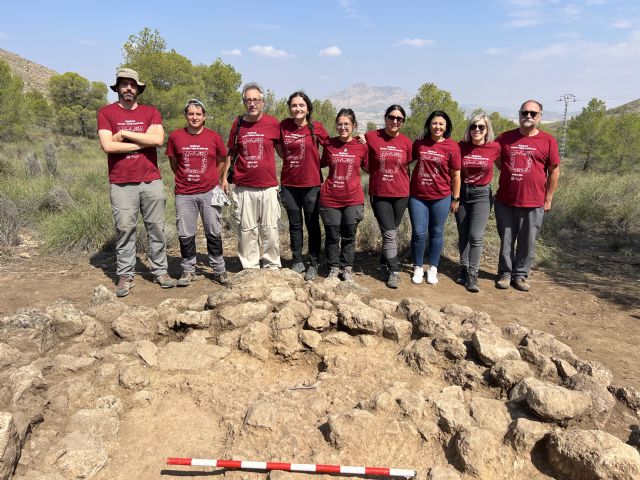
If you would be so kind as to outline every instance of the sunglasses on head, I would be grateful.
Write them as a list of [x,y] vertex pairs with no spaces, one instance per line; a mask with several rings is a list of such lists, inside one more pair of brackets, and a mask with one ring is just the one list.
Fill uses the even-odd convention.
[[531,117],[531,118],[535,118],[540,112],[536,111],[533,111],[523,110],[519,112],[522,117],[532,116]]
[[486,126],[484,125],[480,125],[474,124],[469,127],[470,132],[471,131],[473,131],[477,130],[481,132],[483,132],[486,128]]
[[401,124],[405,121],[404,117],[391,115],[387,115],[387,119],[390,121],[395,121]]

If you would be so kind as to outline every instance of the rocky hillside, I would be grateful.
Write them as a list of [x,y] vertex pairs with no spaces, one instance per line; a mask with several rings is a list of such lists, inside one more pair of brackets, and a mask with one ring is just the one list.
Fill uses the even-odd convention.
[[48,68],[26,59],[16,54],[6,50],[0,49],[0,59],[8,63],[13,73],[19,76],[23,81],[25,90],[29,91],[33,90],[42,92],[43,94],[47,94],[47,83],[52,76],[58,74],[57,72]]
[[[487,314],[454,304],[430,305],[421,299],[406,298],[399,302],[374,298],[365,287],[333,279],[311,283],[289,270],[271,271],[248,270],[235,275],[231,288],[216,287],[213,293],[194,299],[167,299],[156,307],[126,306],[103,286],[97,287],[86,313],[63,301],[41,310],[26,309],[0,319],[0,479],[43,480],[93,479],[97,480],[154,479],[162,476],[210,476],[205,466],[186,473],[182,467],[164,465],[167,457],[269,461],[401,468],[416,471],[418,480],[597,478],[640,479],[640,455],[635,447],[604,431],[610,418],[621,415],[625,422],[637,422],[640,393],[632,388],[612,385],[612,373],[601,363],[581,359],[554,336],[512,323],[499,328]],[[229,471],[223,476],[232,480],[265,478],[264,474]],[[282,480],[302,477],[277,471],[266,478]],[[332,480],[336,476],[314,475],[313,479]]]
[[640,99],[637,99],[619,106],[608,110],[608,113],[615,115],[631,113],[636,113],[634,114],[640,113]]

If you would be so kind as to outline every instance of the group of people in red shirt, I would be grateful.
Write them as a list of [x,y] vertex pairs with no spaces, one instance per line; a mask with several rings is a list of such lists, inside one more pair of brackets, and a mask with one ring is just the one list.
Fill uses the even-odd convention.
[[[458,228],[461,272],[458,281],[473,293],[479,291],[478,277],[484,232],[493,200],[491,188],[494,164],[500,169],[499,189],[495,198],[496,219],[501,241],[496,287],[529,291],[528,277],[544,212],[549,210],[558,180],[559,155],[555,138],[537,128],[543,108],[536,100],[528,100],[519,108],[520,127],[494,138],[490,117],[482,113],[471,117],[459,144],[450,138],[453,126],[447,112],[436,110],[426,118],[423,134],[413,142],[400,132],[407,116],[401,105],[389,105],[384,115],[384,128],[356,135],[358,125],[353,109],[340,108],[334,121],[338,136],[330,138],[324,125],[313,118],[313,103],[304,91],[293,92],[287,101],[291,116],[281,122],[264,112],[264,89],[254,82],[243,86],[242,95],[246,113],[234,119],[226,147],[218,134],[204,126],[206,109],[201,101],[192,98],[184,108],[187,126],[170,133],[166,151],[176,178],[176,219],[182,259],[182,275],[176,283],[167,275],[163,225],[158,224],[158,200],[150,203],[147,185],[160,180],[155,151],[162,128],[160,118],[126,96],[137,89],[136,96],[145,88],[133,70],[119,71],[114,89],[120,100],[98,112],[99,141],[109,156],[111,196],[117,235],[118,283],[116,294],[124,297],[132,287],[136,248],[131,251],[131,213],[125,220],[121,210],[141,210],[149,238],[149,260],[157,282],[164,288],[189,285],[195,277],[196,249],[195,235],[198,216],[202,218],[214,281],[228,283],[222,251],[222,208],[227,194],[232,197],[238,234],[238,256],[244,268],[281,268],[278,228],[281,201],[288,216],[293,269],[310,281],[318,276],[321,242],[320,218],[324,225],[328,277],[352,282],[357,226],[363,218],[365,203],[360,171],[368,172],[370,203],[382,235],[380,273],[388,288],[399,288],[398,229],[408,207],[411,223],[412,283],[422,283],[427,250],[426,283],[438,284],[438,266],[444,242],[444,225],[449,213],[454,212]],[[303,224],[308,236],[308,266],[303,257]],[[283,159],[280,186],[276,174],[275,153]],[[323,182],[323,167],[329,169]],[[130,137],[129,131],[141,132]]]

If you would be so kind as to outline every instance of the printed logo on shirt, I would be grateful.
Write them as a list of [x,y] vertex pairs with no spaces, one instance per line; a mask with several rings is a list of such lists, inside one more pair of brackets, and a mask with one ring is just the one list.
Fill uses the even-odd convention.
[[345,147],[344,151],[332,154],[331,160],[333,168],[332,169],[332,187],[338,189],[344,189],[352,176],[355,160],[355,155],[349,154],[347,149]]
[[476,154],[470,154],[463,157],[462,162],[462,166],[464,173],[465,183],[476,183],[485,177],[489,170],[489,158]]
[[185,172],[186,182],[198,182],[201,180],[201,176],[207,171],[208,163],[208,148],[198,145],[190,145],[181,149],[182,157],[182,164]]
[[406,157],[406,153],[402,150],[399,149],[394,146],[390,146],[386,147],[381,147],[379,152],[380,164],[381,181],[386,182],[394,181],[395,175],[400,169]]
[[240,143],[242,151],[241,157],[246,161],[246,168],[257,168],[259,162],[263,159],[264,145],[263,147],[264,138],[263,134],[255,132],[249,132],[242,136],[242,139]]
[[139,120],[129,119],[130,120],[125,120],[121,122],[116,123],[118,131],[122,130],[141,133],[145,133],[144,122]]
[[426,185],[433,184],[436,177],[440,176],[441,165],[445,158],[444,155],[433,150],[424,150],[420,152],[420,160],[418,168],[418,177],[422,185]]
[[284,136],[284,146],[286,159],[289,168],[296,168],[300,166],[305,157],[305,135],[295,134],[291,133]]
[[525,175],[531,171],[533,163],[533,159],[536,149],[528,145],[516,145],[510,147],[510,158],[511,162],[510,169],[512,181],[521,181]]

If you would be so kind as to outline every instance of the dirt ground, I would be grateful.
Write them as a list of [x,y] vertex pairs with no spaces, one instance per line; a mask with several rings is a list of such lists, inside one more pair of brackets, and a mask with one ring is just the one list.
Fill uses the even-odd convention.
[[[511,289],[504,291],[494,288],[494,271],[486,264],[480,274],[481,293],[470,293],[455,283],[457,266],[444,258],[440,267],[440,283],[436,286],[426,284],[414,285],[410,282],[410,264],[404,265],[400,288],[392,291],[376,278],[377,256],[358,254],[355,269],[357,282],[369,288],[375,297],[397,300],[407,297],[419,297],[434,305],[456,303],[487,312],[498,325],[514,322],[550,333],[571,346],[575,354],[582,358],[600,361],[608,366],[614,374],[614,383],[640,388],[640,252],[633,248],[615,251],[608,247],[605,239],[577,237],[567,239],[561,251],[557,252],[560,263],[549,269],[533,271],[530,280],[532,291],[525,293]],[[23,307],[45,307],[60,299],[70,301],[79,308],[86,308],[94,288],[101,283],[112,289],[115,279],[115,256],[111,253],[99,253],[92,256],[61,257],[39,255],[36,244],[25,235],[22,245],[0,255],[0,316],[8,315]],[[165,298],[193,298],[221,287],[208,279],[209,267],[205,267],[206,257],[202,254],[199,258],[199,269],[203,276],[187,288],[162,289],[152,282],[152,277],[142,260],[138,262],[136,284],[130,295],[121,300],[130,306],[141,305],[156,306]],[[179,277],[179,252],[172,250],[169,254],[169,273]],[[228,256],[227,268],[231,274],[241,269],[237,257]],[[283,245],[283,257],[289,250]],[[283,260],[285,268],[290,262]]]

